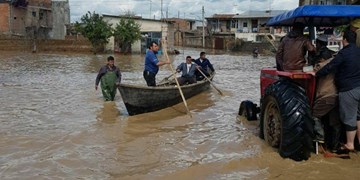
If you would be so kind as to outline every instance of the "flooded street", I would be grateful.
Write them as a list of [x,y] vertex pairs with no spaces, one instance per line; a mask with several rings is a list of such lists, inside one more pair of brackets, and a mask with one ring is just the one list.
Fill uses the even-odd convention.
[[[276,150],[267,145],[257,136],[258,130],[256,122],[248,122],[237,116],[239,105],[242,100],[251,100],[259,103],[260,95],[259,80],[260,68],[274,66],[274,57],[261,56],[257,58],[247,55],[231,55],[223,52],[207,51],[207,57],[215,67],[216,73],[213,83],[224,93],[223,97],[213,88],[186,101],[193,117],[188,116],[182,103],[156,112],[132,116],[128,114],[118,92],[114,102],[103,102],[101,90],[95,91],[95,79],[100,66],[106,63],[107,55],[59,54],[1,53],[0,59],[0,179],[173,179],[308,179],[357,179],[360,174],[360,154],[352,153],[350,161],[337,158],[325,158],[321,155],[312,154],[309,161],[298,162],[281,158]],[[115,64],[121,68],[123,78],[122,83],[145,84],[142,74],[144,57],[139,55],[125,56],[115,54]],[[198,59],[201,49],[180,50],[182,54],[171,57],[174,67],[184,61],[187,54]],[[163,66],[157,76],[157,82],[171,73],[170,67]]]

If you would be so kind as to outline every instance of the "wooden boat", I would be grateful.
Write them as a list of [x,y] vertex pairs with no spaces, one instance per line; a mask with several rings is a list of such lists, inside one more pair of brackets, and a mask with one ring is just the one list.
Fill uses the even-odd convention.
[[[169,107],[182,102],[182,99],[178,87],[176,87],[174,79],[171,81],[167,81],[163,83],[159,83],[156,87],[152,87],[136,85],[126,84],[120,84],[118,87],[122,98],[128,112],[130,116],[144,113],[156,111],[164,108]],[[200,93],[210,88],[210,82],[205,79],[193,84],[189,84],[181,86],[181,88],[185,98],[187,99]],[[214,73],[209,77],[210,81],[214,76]]]

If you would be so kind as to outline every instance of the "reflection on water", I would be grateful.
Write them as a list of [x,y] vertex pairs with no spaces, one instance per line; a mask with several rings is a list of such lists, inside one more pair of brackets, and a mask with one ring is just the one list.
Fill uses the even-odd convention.
[[103,108],[99,109],[97,113],[97,120],[106,123],[114,123],[118,120],[120,120],[120,112],[117,107],[115,103],[116,102],[110,101],[103,103]]
[[[140,121],[142,122],[154,120],[160,121],[158,120],[169,120],[175,118],[179,116],[187,116],[187,111],[183,102],[182,102],[178,104],[161,110],[149,113],[141,114],[133,116],[127,117],[128,120],[133,121]],[[214,103],[210,96],[208,92],[203,92],[191,98],[186,100],[191,115],[196,114],[196,112],[200,112],[205,109],[212,106]]]
[[[337,179],[343,178],[354,179],[360,175],[359,156],[352,153],[350,161],[313,155],[309,161],[299,162],[281,158],[275,149],[268,146],[258,137],[258,122],[248,122],[236,116],[240,102],[247,99],[259,104],[259,84],[260,68],[274,66],[274,58],[261,56],[255,59],[248,55],[231,54],[221,51],[208,51],[207,56],[214,65],[217,73],[213,83],[226,95],[220,96],[214,88],[186,100],[193,118],[188,117],[183,103],[159,111],[129,117],[119,93],[113,102],[103,102],[101,91],[94,90],[95,77],[100,66],[106,63],[106,55],[48,54],[27,54],[3,52],[0,57],[0,179],[246,179],[264,179],[268,178],[293,179],[297,178],[306,179],[324,178]],[[145,84],[142,76],[144,55],[133,55],[129,56],[115,55],[115,63],[122,71],[124,83]],[[187,55],[197,58],[202,49],[183,49],[181,54],[171,57],[174,67],[184,61]],[[157,77],[158,81],[170,74],[171,70],[168,66],[162,66]]]

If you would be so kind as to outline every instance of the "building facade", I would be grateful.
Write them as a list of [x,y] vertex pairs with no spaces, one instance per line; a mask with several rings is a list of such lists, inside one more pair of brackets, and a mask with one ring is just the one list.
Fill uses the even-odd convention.
[[208,27],[211,33],[215,34],[235,36],[235,39],[241,39],[247,41],[251,41],[255,42],[259,41],[263,41],[264,36],[270,32],[270,28],[266,27],[266,23],[270,18],[282,13],[287,12],[283,10],[269,10],[267,11],[247,11],[243,13],[239,14],[216,14],[211,17],[207,17],[206,19],[208,23]]
[[[172,50],[174,45],[174,31],[173,26],[169,23],[159,20],[151,19],[147,19],[140,17],[134,16],[136,17],[132,17],[137,24],[140,24],[140,29],[142,36],[141,40],[139,40],[133,44],[132,45],[132,52],[145,53],[148,45],[151,41],[155,41],[159,44],[161,44],[161,40],[165,38],[167,39],[168,45],[169,50]],[[109,15],[102,14],[105,21],[111,24],[113,28],[120,22],[121,16]],[[111,37],[109,42],[106,47],[106,50],[113,51],[119,51],[119,47],[117,41],[114,37]]]
[[0,9],[2,14],[0,17],[0,33],[5,35],[18,36],[34,39],[64,39],[66,34],[66,25],[70,24],[70,11],[69,4],[68,0],[0,0]]

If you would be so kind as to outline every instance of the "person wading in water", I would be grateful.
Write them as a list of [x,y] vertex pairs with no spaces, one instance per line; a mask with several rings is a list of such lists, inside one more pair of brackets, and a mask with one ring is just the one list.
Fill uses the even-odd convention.
[[121,80],[121,73],[119,68],[114,65],[114,57],[110,55],[107,59],[108,63],[100,68],[99,72],[96,78],[95,87],[96,91],[98,88],[99,83],[101,80],[101,87],[103,96],[106,102],[107,101],[113,101],[116,94],[116,89],[118,84],[120,84]]

